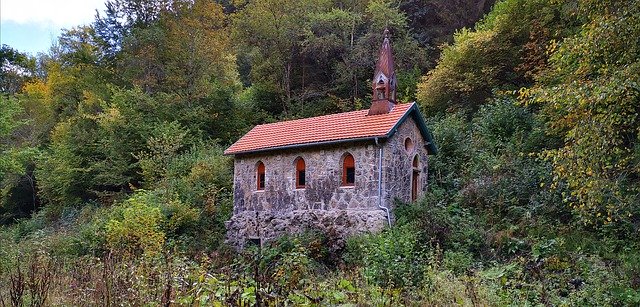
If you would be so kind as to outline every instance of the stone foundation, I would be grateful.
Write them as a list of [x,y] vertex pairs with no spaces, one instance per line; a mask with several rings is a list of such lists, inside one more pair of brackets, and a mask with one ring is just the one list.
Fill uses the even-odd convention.
[[240,248],[244,247],[248,239],[255,238],[261,238],[263,242],[274,239],[285,234],[298,234],[308,230],[317,230],[324,233],[330,234],[336,238],[343,239],[353,235],[380,232],[387,223],[386,213],[381,210],[329,210],[311,209],[309,210],[277,211],[253,211],[238,212],[226,223],[227,231],[227,243]]

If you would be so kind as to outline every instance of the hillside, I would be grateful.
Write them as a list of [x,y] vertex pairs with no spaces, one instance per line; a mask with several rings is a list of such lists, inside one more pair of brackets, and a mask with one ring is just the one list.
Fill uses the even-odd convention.
[[[456,1],[428,0],[312,1],[270,0],[208,1],[106,0],[107,11],[98,13],[93,24],[65,30],[48,53],[32,57],[3,44],[0,50],[0,274],[0,306],[99,305],[447,305],[580,305],[631,306],[640,304],[640,3],[636,0],[548,0]],[[221,152],[256,124],[369,108],[371,75],[384,28],[390,28],[395,53],[399,101],[418,101],[440,152],[430,157],[428,193],[414,204],[396,203],[395,224],[379,233],[342,240],[314,230],[239,252],[224,244],[225,222],[231,216],[233,161]]]

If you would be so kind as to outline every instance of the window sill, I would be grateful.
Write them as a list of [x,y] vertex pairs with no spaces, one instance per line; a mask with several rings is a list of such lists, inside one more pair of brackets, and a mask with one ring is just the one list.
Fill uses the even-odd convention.
[[342,185],[338,188],[349,189],[354,189],[355,187],[355,185]]
[[262,189],[259,189],[261,190],[255,190],[252,192],[257,193],[262,193],[266,190]]
[[296,187],[295,190],[297,191],[301,191],[302,189],[302,191],[306,189],[306,187]]

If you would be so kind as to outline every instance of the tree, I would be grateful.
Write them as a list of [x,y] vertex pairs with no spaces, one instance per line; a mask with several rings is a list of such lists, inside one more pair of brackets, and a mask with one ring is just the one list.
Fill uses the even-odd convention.
[[454,35],[454,43],[443,48],[437,67],[423,77],[418,87],[418,100],[428,113],[444,111],[448,109],[467,109],[476,110],[490,98],[496,90],[514,91],[524,86],[531,86],[538,71],[544,70],[548,54],[544,51],[548,42],[559,39],[570,34],[577,20],[572,0],[562,1],[539,0],[533,1],[509,0],[498,3],[489,15],[476,25],[474,29],[462,29]]
[[306,24],[310,14],[326,10],[330,2],[323,1],[259,0],[250,2],[233,15],[233,33],[242,48],[248,48],[251,65],[251,78],[253,82],[257,82],[276,84],[284,98],[283,112],[287,114],[288,104],[292,101],[294,94],[295,70],[301,66],[301,42],[306,28]]
[[622,5],[616,1],[606,1],[593,7],[585,5],[582,11],[588,21],[577,34],[554,46],[556,50],[550,60],[550,68],[541,79],[540,84],[529,91],[523,91],[524,101],[542,105],[544,114],[548,117],[549,132],[562,137],[565,143],[559,148],[547,151],[543,156],[553,163],[556,185],[567,183],[572,193],[565,195],[565,202],[578,213],[584,223],[599,224],[638,222],[640,196],[640,134],[640,90],[638,86],[640,82],[640,46],[637,39],[640,35],[640,3],[636,1]]
[[35,58],[27,56],[26,54],[21,53],[7,45],[3,44],[0,48],[0,92],[7,94],[14,94],[20,91],[25,82],[27,82],[34,76],[36,68],[36,63]]
[[17,132],[25,122],[21,117],[23,111],[17,99],[3,95],[0,95],[0,137],[0,225],[10,222],[18,218],[26,217],[39,206],[39,201],[36,197],[36,186],[35,179],[33,175],[33,162],[38,154],[38,151],[33,147],[23,144]]
[[405,0],[400,2],[399,8],[406,14],[412,34],[423,47],[432,46],[436,46],[446,42],[451,43],[452,36],[456,30],[464,28],[471,28],[484,14],[488,13],[496,0],[458,0],[454,1],[448,0]]
[[99,40],[102,51],[107,59],[114,60],[122,47],[124,38],[130,35],[132,30],[136,28],[143,28],[153,24],[158,20],[162,12],[171,9],[173,1],[169,0],[107,0],[105,3],[105,11],[104,16],[97,12],[95,18],[92,28],[95,29],[96,35]]
[[264,109],[276,117],[311,116],[366,107],[372,74],[385,27],[390,28],[399,72],[406,74],[398,77],[403,81],[400,93],[403,100],[412,100],[417,76],[426,65],[425,50],[421,48],[409,33],[406,18],[395,3],[387,1],[366,1],[336,2],[333,9],[328,1],[315,5],[285,2],[257,1],[246,5],[234,15],[234,34],[240,43],[241,50],[249,50],[239,58],[248,58],[250,69],[250,84],[260,90],[274,89],[269,95],[280,95],[281,107],[270,105]]

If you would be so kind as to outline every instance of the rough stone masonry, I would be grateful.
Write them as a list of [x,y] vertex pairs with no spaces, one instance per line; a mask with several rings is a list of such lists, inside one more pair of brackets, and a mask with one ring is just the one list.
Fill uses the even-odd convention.
[[[402,123],[392,137],[377,144],[373,141],[346,143],[340,145],[312,147],[301,150],[284,150],[258,154],[236,155],[234,166],[234,211],[231,220],[227,222],[227,242],[242,249],[248,239],[271,240],[283,234],[299,233],[308,230],[318,230],[343,238],[356,234],[378,232],[387,224],[386,212],[379,205],[393,210],[395,200],[406,202],[411,201],[411,190],[414,159],[418,159],[418,192],[422,193],[426,187],[428,153],[425,142],[414,120],[410,117]],[[355,162],[355,181],[353,186],[341,186],[342,160],[346,154],[352,154]],[[306,166],[306,187],[296,188],[295,175],[295,164],[298,158],[304,159]],[[265,164],[265,186],[263,190],[256,189],[257,174],[255,170],[259,161]],[[382,151],[382,173],[379,173],[380,148]],[[380,174],[382,178],[379,197],[378,183]],[[406,148],[407,138],[414,145]]]

